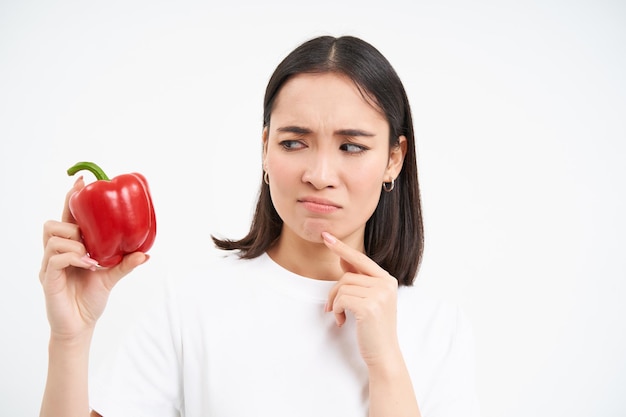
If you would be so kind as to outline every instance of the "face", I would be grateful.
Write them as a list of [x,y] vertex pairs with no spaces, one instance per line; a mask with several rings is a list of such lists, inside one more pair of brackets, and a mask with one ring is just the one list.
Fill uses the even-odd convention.
[[280,240],[301,240],[317,243],[322,242],[321,233],[327,231],[354,247],[362,250],[366,222],[374,211],[379,201],[382,184],[396,178],[401,169],[406,147],[405,137],[400,137],[401,145],[392,149],[389,148],[389,126],[383,114],[370,102],[366,100],[352,81],[343,75],[326,73],[322,74],[300,74],[287,81],[280,90],[274,104],[269,127],[264,132],[264,168],[269,176],[271,198],[278,213],[284,222]]

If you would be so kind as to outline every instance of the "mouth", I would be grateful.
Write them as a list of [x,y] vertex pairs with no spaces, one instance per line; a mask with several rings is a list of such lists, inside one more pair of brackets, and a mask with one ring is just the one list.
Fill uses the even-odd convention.
[[342,208],[341,206],[329,200],[316,198],[307,198],[298,199],[298,203],[303,204],[304,208],[311,212],[325,214],[334,212]]

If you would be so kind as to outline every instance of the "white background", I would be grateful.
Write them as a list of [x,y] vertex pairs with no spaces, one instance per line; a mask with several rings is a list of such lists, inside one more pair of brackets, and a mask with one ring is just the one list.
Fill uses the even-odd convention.
[[6,1],[0,1],[0,281],[0,416],[36,416],[47,372],[47,321],[38,276],[43,221],[60,216],[64,195],[74,181],[64,171],[78,160],[94,160],[112,176],[133,171],[143,172],[150,181],[160,226],[151,261],[118,284],[94,341],[92,361],[99,361],[152,292],[155,283],[181,264],[199,262],[214,253],[209,234],[239,238],[247,231],[260,178],[260,144],[263,89],[272,71],[285,54],[307,38],[323,34],[363,36],[391,60],[405,84],[414,109],[428,246],[418,282],[444,298],[461,303],[473,322],[477,341],[478,384],[484,416],[626,416],[626,260],[625,251],[626,109],[626,6],[621,1],[373,1],[246,2],[142,1]]

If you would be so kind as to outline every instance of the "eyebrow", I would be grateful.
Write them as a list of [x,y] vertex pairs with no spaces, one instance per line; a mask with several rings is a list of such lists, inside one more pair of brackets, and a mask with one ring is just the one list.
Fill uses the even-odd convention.
[[304,135],[305,134],[309,134],[313,132],[310,129],[297,126],[284,126],[286,127],[281,127],[277,128],[277,131],[280,132],[292,133]]
[[[341,129],[334,132],[335,135],[357,137],[371,137],[376,136],[372,133],[359,129]],[[298,126],[286,126],[277,128],[277,132],[283,132],[299,134],[303,135],[312,133],[312,130],[310,129]]]

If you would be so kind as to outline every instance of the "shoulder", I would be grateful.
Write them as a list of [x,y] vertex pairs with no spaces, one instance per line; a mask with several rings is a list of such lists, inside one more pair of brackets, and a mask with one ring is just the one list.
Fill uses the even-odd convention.
[[401,334],[408,339],[419,340],[423,343],[427,341],[428,345],[435,346],[439,349],[450,348],[460,340],[471,339],[472,335],[471,324],[462,307],[457,303],[450,301],[444,300],[427,291],[420,287],[413,286],[411,287],[400,287],[398,294],[398,326]]
[[249,276],[251,271],[257,271],[259,272],[263,270],[263,260],[264,256],[252,259],[243,259],[237,253],[227,252],[226,253],[214,254],[194,264],[177,267],[175,271],[171,271],[168,275],[167,283],[170,287],[180,290],[200,288],[205,286],[226,285],[239,282],[238,278],[243,278]]
[[398,336],[409,371],[412,377],[423,415],[478,415],[478,405],[475,384],[475,353],[474,338],[470,321],[463,309],[458,303],[443,300],[420,287],[400,287],[398,297]]
[[178,305],[201,304],[212,303],[216,305],[222,305],[235,296],[244,297],[261,284],[261,277],[267,269],[266,255],[251,259],[242,259],[236,253],[226,252],[212,255],[205,258],[200,262],[190,265],[181,266],[168,273],[165,285],[165,291],[168,295],[169,302]]
[[400,314],[405,314],[409,316],[413,316],[417,315],[429,317],[431,319],[448,321],[456,319],[461,312],[460,306],[456,303],[443,299],[428,291],[421,287],[415,286],[403,286],[398,288],[398,308]]

